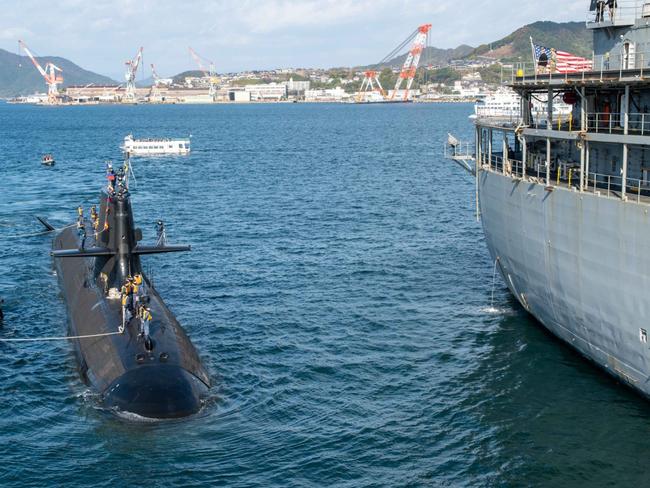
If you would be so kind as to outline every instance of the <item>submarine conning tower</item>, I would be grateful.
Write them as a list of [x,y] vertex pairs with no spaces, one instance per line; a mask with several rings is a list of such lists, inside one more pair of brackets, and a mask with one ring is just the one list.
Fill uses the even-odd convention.
[[199,410],[210,386],[210,379],[191,341],[141,268],[140,255],[191,250],[189,245],[167,245],[163,229],[155,245],[142,245],[142,231],[135,227],[127,178],[128,160],[116,176],[109,165],[109,184],[100,194],[99,209],[92,207],[89,220],[85,218],[83,208],[79,208],[76,228],[70,226],[54,237],[52,254],[68,312],[69,332],[82,379],[96,391],[107,408],[151,418],[176,418],[193,414]]

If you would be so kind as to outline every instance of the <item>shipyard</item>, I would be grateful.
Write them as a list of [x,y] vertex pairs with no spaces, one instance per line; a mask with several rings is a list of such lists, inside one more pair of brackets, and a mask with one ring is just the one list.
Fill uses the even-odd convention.
[[27,0],[5,5],[0,20],[0,330],[0,487],[261,486],[639,487],[647,485],[646,459],[650,422],[650,0],[474,1],[470,0],[350,2],[346,0],[193,1],[186,5],[138,0],[51,3]]

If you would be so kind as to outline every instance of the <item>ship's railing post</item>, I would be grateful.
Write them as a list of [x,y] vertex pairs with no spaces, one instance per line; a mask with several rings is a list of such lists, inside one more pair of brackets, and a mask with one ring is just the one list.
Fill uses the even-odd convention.
[[550,187],[551,179],[551,142],[550,138],[547,138],[546,141],[547,148],[546,167],[546,185]]
[[641,134],[642,136],[645,131],[645,114],[641,114]]
[[604,61],[603,56],[601,56],[600,59],[600,79],[601,83],[603,79],[603,75]]
[[[623,144],[622,176],[621,185],[621,198],[626,201],[626,192],[628,157],[628,146],[627,142]],[[627,137],[629,133],[629,112],[630,86],[626,84],[623,101],[623,121],[624,133]]]
[[610,114],[609,119],[609,131],[610,135],[612,133],[613,125],[613,121],[614,117],[613,114]]
[[593,185],[593,189],[594,193],[596,192],[597,184],[597,176],[594,172]]
[[527,143],[525,137],[522,136],[521,141],[522,139],[522,178],[526,179],[526,170],[527,150]]
[[643,79],[644,61],[644,52],[641,52],[640,55],[641,59],[640,70],[640,78]]

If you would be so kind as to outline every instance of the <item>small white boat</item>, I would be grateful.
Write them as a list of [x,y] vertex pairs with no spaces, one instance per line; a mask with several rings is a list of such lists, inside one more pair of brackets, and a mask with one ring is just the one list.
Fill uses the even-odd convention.
[[55,165],[55,160],[53,156],[53,155],[48,153],[48,154],[43,155],[41,162],[42,165],[51,166]]
[[131,133],[124,138],[122,150],[130,155],[149,155],[172,154],[190,154],[190,139],[135,139]]

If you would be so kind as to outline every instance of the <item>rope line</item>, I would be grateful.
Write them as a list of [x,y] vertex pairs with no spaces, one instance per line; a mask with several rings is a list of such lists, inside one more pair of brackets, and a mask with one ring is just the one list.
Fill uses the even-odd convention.
[[52,337],[28,338],[0,338],[0,342],[29,342],[52,341],[65,340],[80,339],[89,338],[104,337],[109,336],[118,335],[123,333],[123,331],[118,331],[114,332],[104,333],[85,335]]

